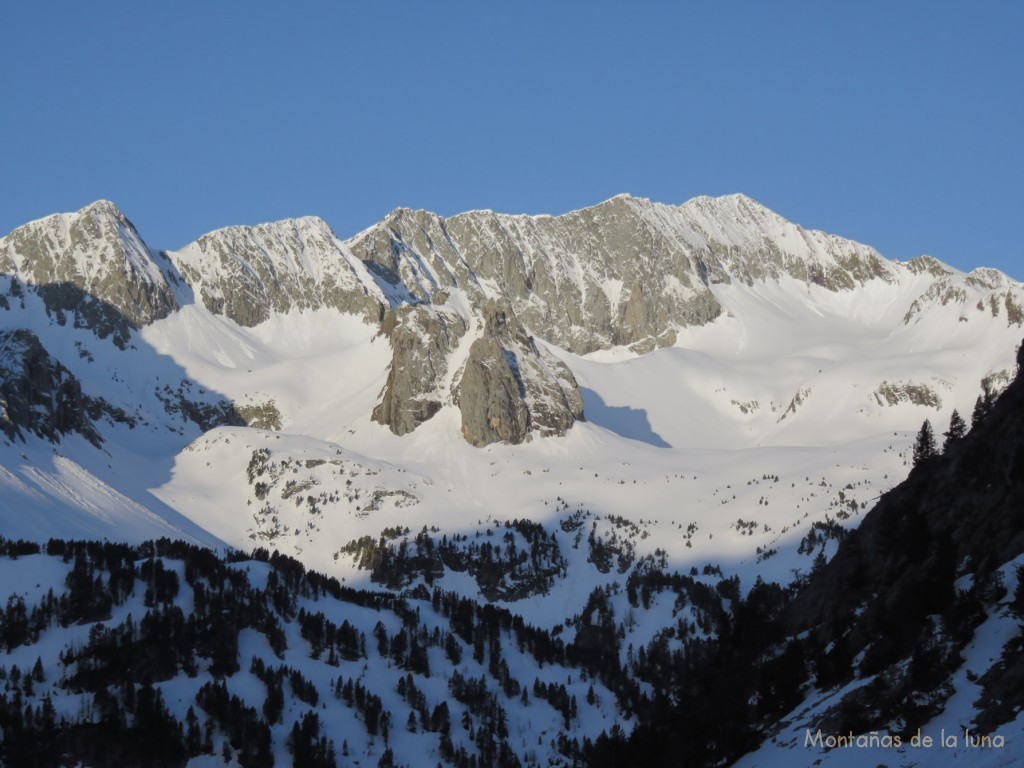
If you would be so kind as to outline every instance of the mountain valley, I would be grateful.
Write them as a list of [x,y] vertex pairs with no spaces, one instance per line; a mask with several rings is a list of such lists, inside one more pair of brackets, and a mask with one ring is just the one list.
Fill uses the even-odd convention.
[[[883,593],[903,593],[894,578],[850,588],[851,572],[873,573],[871,563],[850,567],[849,541],[886,539],[868,522],[944,476],[981,476],[986,466],[1009,467],[990,484],[1016,489],[1015,431],[1018,422],[1017,351],[1024,333],[1024,286],[992,269],[961,273],[929,257],[890,262],[868,246],[794,225],[741,194],[669,206],[624,195],[556,218],[471,212],[448,218],[403,208],[346,241],[316,217],[215,231],[173,252],[153,249],[109,201],[26,224],[0,240],[0,530],[9,560],[0,559],[9,591],[0,655],[10,703],[13,665],[24,675],[40,657],[41,674],[7,722],[29,702],[56,708],[46,721],[76,744],[101,723],[131,748],[132,728],[147,717],[160,734],[205,710],[209,723],[171,749],[167,765],[300,763],[354,765],[515,765],[602,764],[600,755],[637,755],[645,733],[654,763],[683,748],[697,765],[740,764],[858,764],[851,752],[799,750],[805,723],[892,730],[975,724],[1012,742],[1024,727],[995,666],[1017,669],[1016,566],[1023,564],[1017,491],[957,506],[964,518],[1013,508],[989,563],[984,542],[971,541],[940,575],[950,590],[892,649],[875,650],[855,632],[843,672],[825,673],[836,625]],[[732,744],[699,751],[656,735],[679,725],[664,709],[707,690],[679,675],[703,658],[717,671],[727,652],[758,669],[766,689]],[[140,660],[128,677],[150,699],[145,712],[106,659],[111,647],[138,649],[159,636],[138,622],[173,623],[175,657],[151,670]],[[923,621],[952,626],[927,650],[942,659],[926,705],[899,671],[928,638]],[[930,465],[914,467],[914,439],[926,418],[942,442],[954,410],[979,426]],[[827,708],[870,684],[889,697],[889,715],[862,721]],[[911,561],[930,563],[919,579],[939,583],[935,551],[943,520]],[[231,733],[230,695],[253,710],[249,735]],[[225,638],[210,629],[213,594],[228,620]],[[968,446],[1003,445],[987,463],[966,459]],[[737,638],[740,628],[768,633],[760,650]],[[759,599],[765,626],[741,624]],[[347,644],[320,635],[347,621]],[[831,615],[821,595],[851,594]],[[906,751],[901,764],[940,764]],[[272,703],[292,669],[286,704]],[[174,573],[161,597],[156,572]],[[102,757],[78,751],[85,764],[104,764]]]

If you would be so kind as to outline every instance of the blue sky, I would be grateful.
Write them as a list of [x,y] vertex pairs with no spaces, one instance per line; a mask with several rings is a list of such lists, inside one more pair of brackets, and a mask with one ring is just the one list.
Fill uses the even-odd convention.
[[0,13],[0,233],[28,220],[109,197],[126,212],[152,247],[176,248],[215,228],[313,214],[325,218],[341,237],[351,236],[399,205],[449,214],[479,207],[514,213],[561,213],[625,192],[672,204],[703,194],[747,193],[791,220],[871,244],[892,259],[929,253],[965,270],[986,264],[1024,279],[1024,43],[1024,3],[1014,2],[646,2],[219,2],[125,3],[119,2],[6,3]]

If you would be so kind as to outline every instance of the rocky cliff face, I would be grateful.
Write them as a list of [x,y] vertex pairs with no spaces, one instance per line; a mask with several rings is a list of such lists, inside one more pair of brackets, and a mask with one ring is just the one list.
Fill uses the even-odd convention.
[[471,267],[464,259],[458,245],[453,241],[445,219],[430,212],[399,209],[390,214],[383,220],[346,243],[355,255],[382,279],[407,291],[410,300],[420,302],[434,301],[440,292],[462,287],[471,297],[478,298],[485,294]]
[[674,342],[673,326],[704,324],[722,311],[702,279],[702,269],[650,218],[649,202],[621,196],[595,207],[557,217],[504,216],[489,211],[464,213],[447,220],[425,212],[399,211],[349,242],[354,252],[399,277],[421,301],[454,286],[463,288],[478,308],[489,298],[505,298],[525,326],[558,346],[582,353],[624,344],[647,349]]
[[35,334],[27,330],[0,332],[0,430],[8,439],[23,438],[29,433],[57,442],[63,434],[78,433],[98,447],[102,441],[92,422],[106,411],[113,411],[103,401],[83,395],[79,381],[58,362],[52,359]]
[[709,323],[724,313],[715,288],[790,280],[842,297],[873,281],[890,287],[913,286],[917,297],[907,301],[903,324],[909,325],[942,306],[955,322],[966,322],[982,313],[1005,319],[1008,325],[1024,325],[1024,293],[1001,273],[982,269],[965,276],[927,256],[903,264],[883,259],[874,249],[840,237],[799,227],[743,195],[696,198],[677,207],[622,195],[595,206],[559,216],[510,216],[487,211],[472,211],[446,219],[428,212],[399,210],[346,243],[355,255],[420,301],[432,301],[439,293],[461,288],[478,311],[489,298],[507,300],[524,327],[544,340],[580,355],[621,345],[642,353],[674,343],[679,330]]
[[197,299],[212,312],[226,316],[242,326],[251,327],[268,319],[272,313],[325,307],[361,316],[372,322],[378,322],[389,302],[369,271],[341,244],[324,221],[311,217],[249,227],[231,227],[208,234],[183,249],[167,254],[195,292]]
[[1004,313],[1009,324],[1024,325],[1020,287],[993,269],[962,275],[925,256],[905,264],[886,260],[870,247],[836,236],[799,227],[745,196],[701,197],[675,207],[625,195],[561,216],[516,216],[478,210],[446,218],[425,211],[399,210],[347,241],[341,243],[322,220],[311,218],[219,230],[168,256],[206,307],[245,325],[258,324],[275,312],[326,306],[379,322],[385,310],[420,303],[442,304],[438,296],[460,290],[477,313],[488,299],[506,299],[523,326],[544,340],[580,355],[620,345],[641,353],[674,343],[680,329],[704,325],[724,313],[715,286],[793,280],[836,294],[846,294],[873,280],[893,286],[917,280],[921,286],[919,299],[907,308],[906,324],[932,306],[962,305],[962,317],[970,318],[978,301],[985,312]]
[[583,403],[576,381],[567,367],[552,356],[543,352],[526,332],[507,301],[490,300],[483,309],[484,333],[473,342],[455,396],[462,418],[462,433],[472,445],[483,446],[494,442],[521,443],[535,433],[541,436],[564,435],[574,422],[583,418]]
[[409,433],[440,410],[446,398],[444,385],[449,373],[449,357],[467,331],[467,320],[459,314],[429,305],[403,307],[386,315],[381,331],[389,337],[393,352],[392,362],[385,387],[372,415],[373,420],[388,426],[397,436]]
[[792,277],[836,292],[849,290],[873,278],[895,281],[895,269],[870,248],[841,238],[804,230],[749,199],[739,195],[723,198],[698,198],[676,208],[626,196],[560,216],[511,216],[476,210],[447,219],[423,212],[398,211],[349,242],[353,252],[403,281],[421,301],[457,284],[480,306],[488,298],[506,298],[523,324],[548,341],[580,354],[624,344],[642,352],[674,342],[678,328],[702,325],[718,317],[723,310],[712,291],[712,285]]
[[518,374],[518,363],[492,336],[484,336],[473,343],[459,387],[458,402],[462,418],[462,431],[468,442],[479,447],[495,442],[522,443],[527,437],[530,427],[530,414],[525,402],[526,390]]
[[[450,304],[403,307],[387,316],[381,330],[390,338],[393,354],[387,381],[371,418],[400,435],[410,432],[435,415],[447,402],[459,406],[464,435],[472,445],[482,446],[495,442],[520,443],[534,435],[563,435],[583,414],[582,396],[569,368],[538,346],[520,323],[507,300],[488,300],[480,310],[479,319],[471,312],[469,318]],[[453,370],[453,357],[461,347],[466,361]]]
[[1024,326],[1024,289],[993,269],[963,275],[926,256],[904,264],[885,260],[870,247],[793,224],[743,195],[697,198],[677,207],[622,195],[592,207],[558,216],[513,216],[478,210],[446,218],[428,212],[400,209],[348,241],[341,242],[322,219],[307,218],[218,230],[177,251],[153,253],[119,210],[106,201],[27,224],[0,240],[0,271],[9,281],[0,308],[22,299],[25,291],[38,293],[53,322],[87,328],[125,349],[134,330],[160,319],[193,301],[246,327],[262,324],[276,313],[327,308],[378,324],[394,350],[389,377],[372,418],[403,435],[458,398],[470,442],[519,441],[532,432],[560,434],[578,417],[578,390],[566,368],[528,341],[531,335],[579,355],[623,345],[640,354],[675,342],[680,331],[712,322],[727,312],[728,296],[739,287],[794,282],[824,312],[843,312],[859,288],[869,282],[891,292],[905,327],[941,316],[942,334],[955,334],[959,324],[983,318],[1012,326]]
[[152,254],[129,220],[109,201],[98,201],[72,214],[59,214],[26,224],[0,240],[0,272],[27,286],[43,298],[48,313],[61,324],[69,320],[77,327],[90,328],[102,338],[109,336],[122,348],[127,344],[131,328],[142,327],[175,311],[179,305],[174,288],[179,281],[173,268],[166,260]]
[[192,299],[246,327],[259,324],[276,312],[327,307],[381,323],[386,310],[419,303],[439,303],[440,294],[460,290],[477,313],[488,299],[506,299],[523,326],[543,339],[579,355],[624,344],[641,353],[674,342],[679,329],[706,324],[723,314],[714,286],[794,279],[839,294],[875,280],[890,284],[920,279],[921,294],[905,311],[908,325],[932,306],[959,305],[965,319],[980,311],[1002,317],[1011,325],[1024,325],[1020,286],[992,269],[962,275],[925,256],[904,264],[887,261],[867,246],[795,225],[743,195],[697,198],[677,207],[622,195],[588,208],[557,216],[512,216],[477,210],[446,219],[430,212],[400,209],[345,243],[316,217],[218,230],[177,251],[155,255],[115,205],[103,200],[72,214],[60,214],[29,223],[0,240],[0,271],[38,289],[58,320],[70,312],[75,322],[125,342],[127,330],[154,322]]

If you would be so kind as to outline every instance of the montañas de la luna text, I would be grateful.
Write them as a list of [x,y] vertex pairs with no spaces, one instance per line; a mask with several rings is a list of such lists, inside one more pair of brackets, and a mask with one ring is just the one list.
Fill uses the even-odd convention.
[[962,734],[955,732],[948,733],[942,728],[938,737],[923,734],[919,729],[915,735],[908,739],[883,732],[871,731],[865,734],[855,734],[851,731],[846,734],[824,734],[821,729],[813,731],[807,727],[804,738],[804,748],[816,747],[828,750],[839,748],[873,748],[896,749],[907,746],[914,748],[930,748],[938,746],[944,748],[988,748],[1001,749],[1005,747],[1005,737],[998,734],[979,735],[971,733],[969,729],[964,729]]

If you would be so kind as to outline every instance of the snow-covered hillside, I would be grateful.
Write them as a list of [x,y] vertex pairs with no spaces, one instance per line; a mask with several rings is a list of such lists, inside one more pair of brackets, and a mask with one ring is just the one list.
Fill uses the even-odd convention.
[[[165,541],[133,549],[120,544],[54,542],[41,553],[0,543],[0,578],[19,587],[0,610],[0,753],[14,765],[47,765],[70,759],[89,765],[284,765],[358,765],[467,764],[469,757],[496,766],[571,765],[583,742],[611,729],[622,716],[614,694],[567,657],[564,643],[517,621],[507,612],[488,611],[440,589],[411,599],[350,590],[277,554],[220,561],[199,548]],[[22,719],[23,706],[36,714]]]

